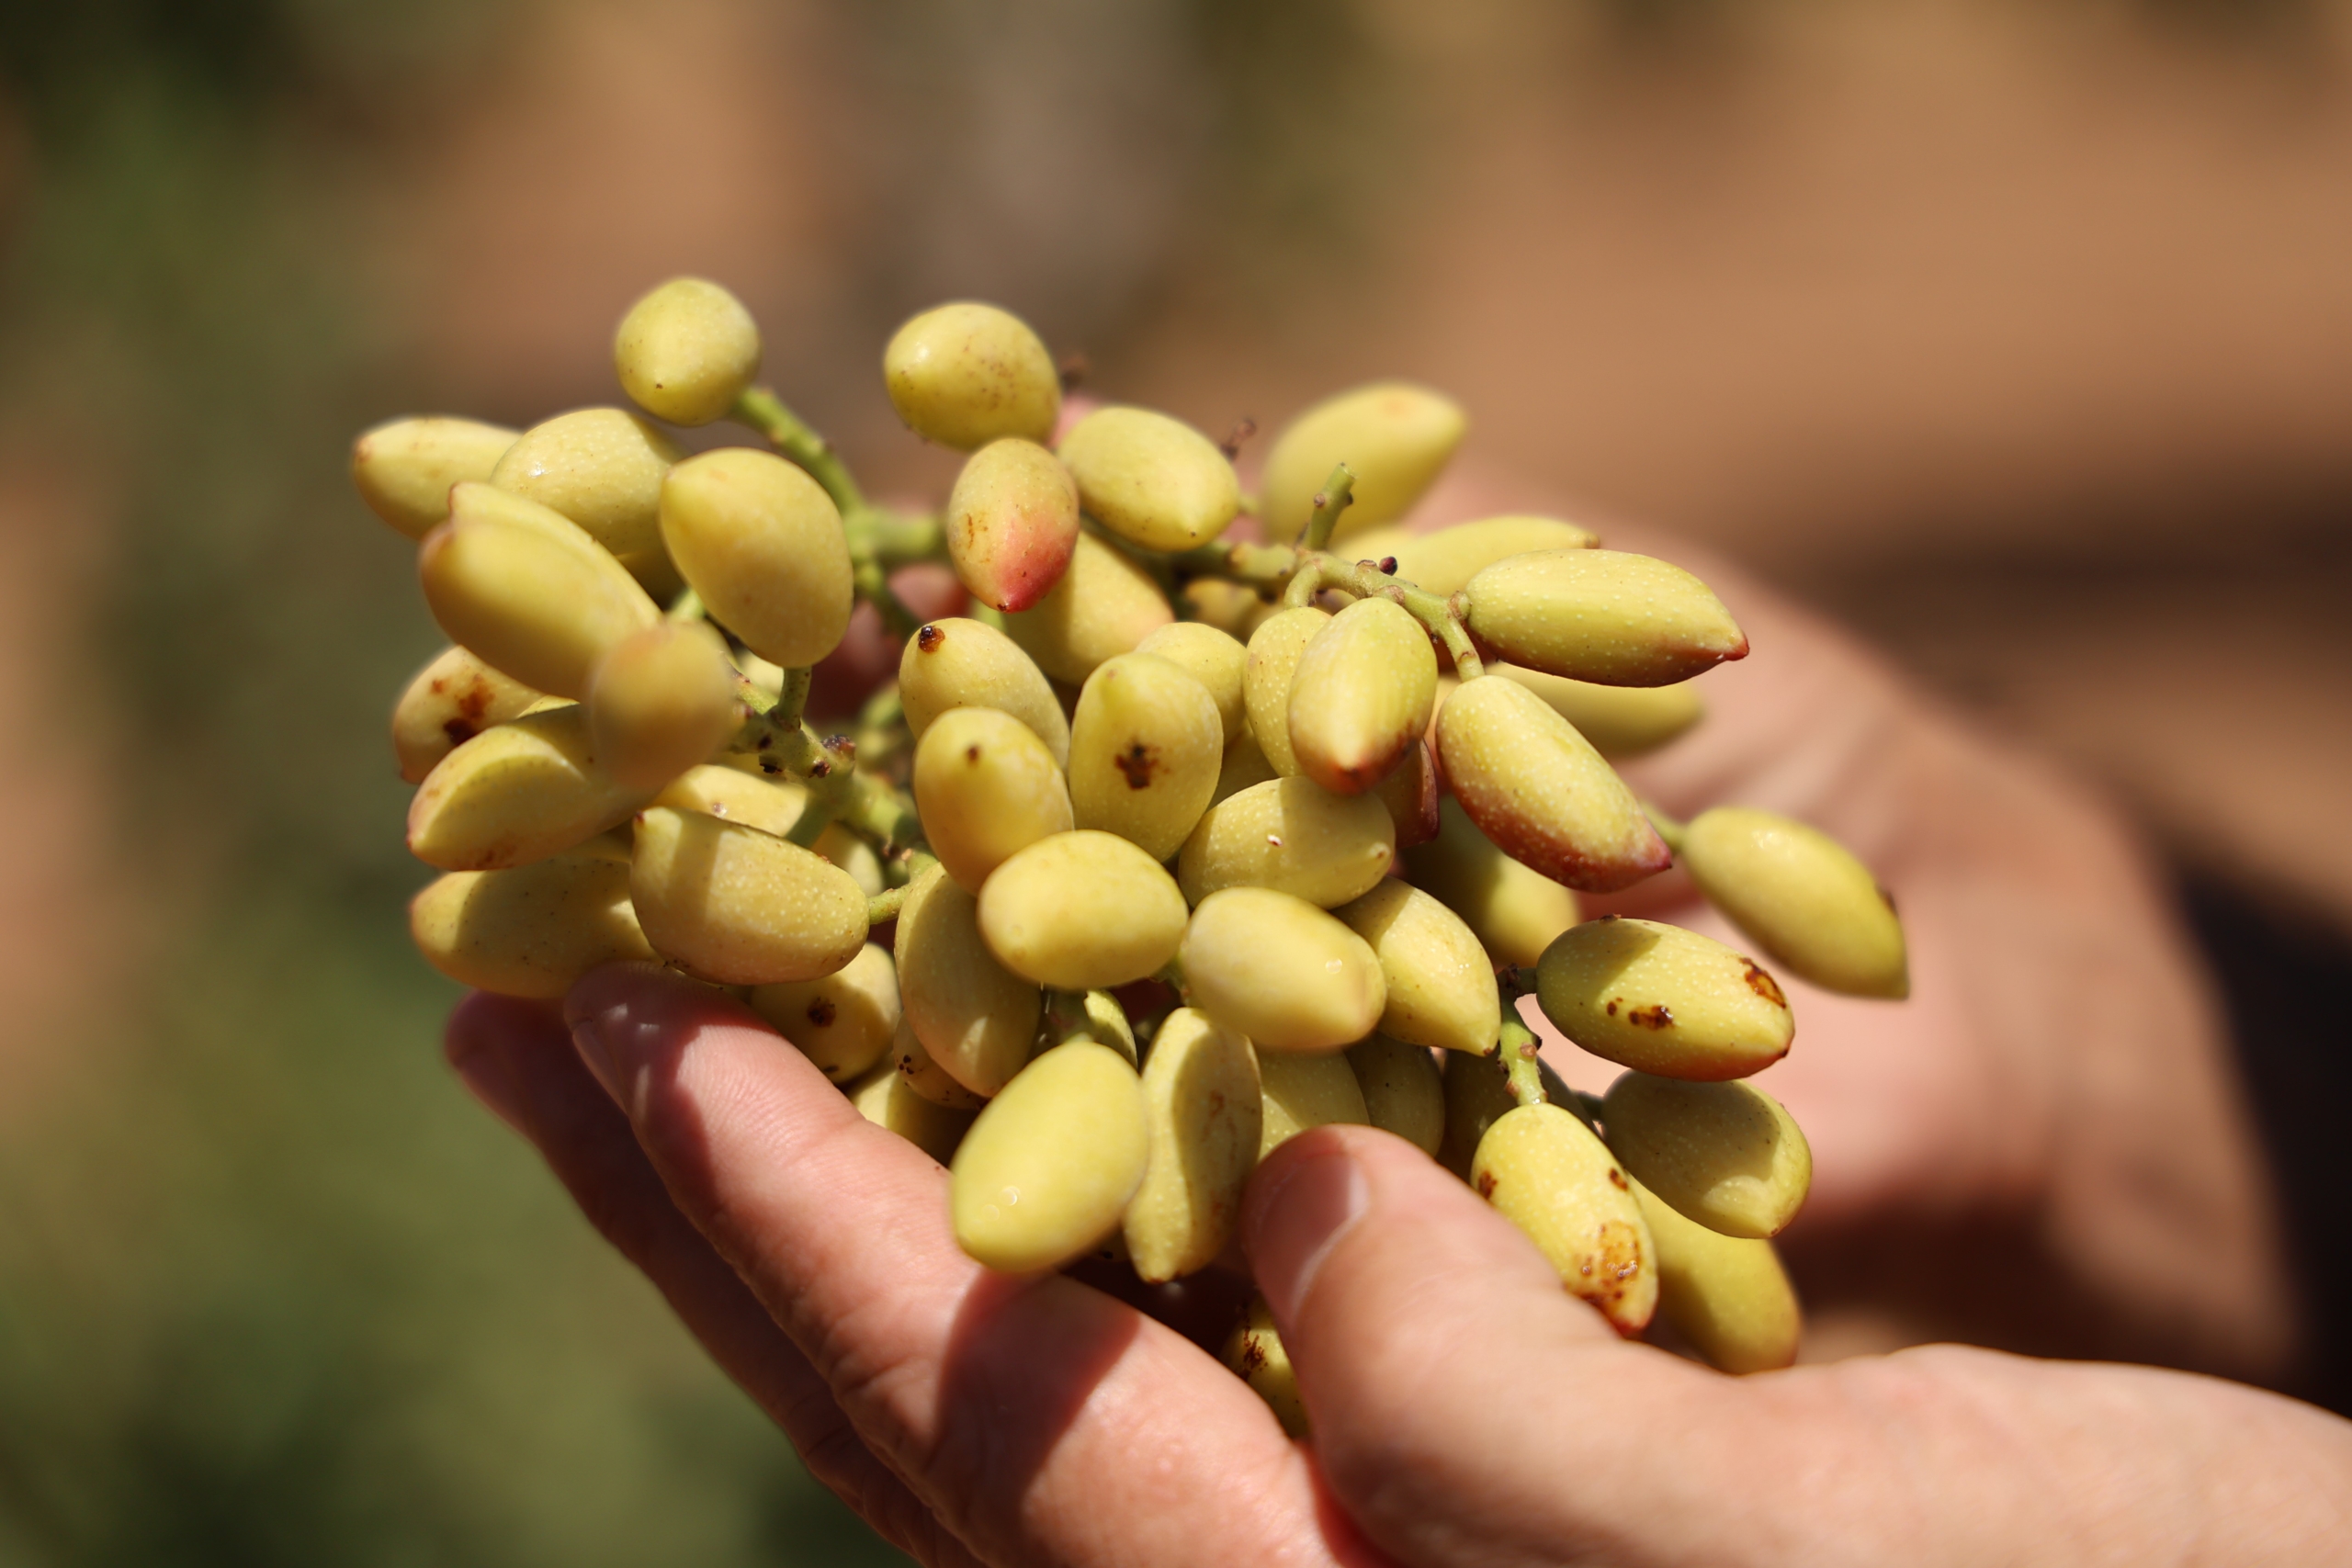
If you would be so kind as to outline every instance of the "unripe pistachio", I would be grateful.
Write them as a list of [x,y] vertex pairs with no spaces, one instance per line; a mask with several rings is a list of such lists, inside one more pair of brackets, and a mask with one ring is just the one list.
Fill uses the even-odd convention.
[[951,1210],[958,1245],[978,1262],[1005,1272],[1031,1272],[1057,1268],[1086,1253],[1112,1231],[1144,1178],[1151,1146],[1143,1093],[1135,1071],[1114,1051],[1083,1038],[1054,1048],[1035,1059],[984,1109],[957,1150],[951,1169]]
[[717,817],[781,837],[797,824],[806,807],[807,792],[797,782],[773,780],[722,764],[704,764],[686,771],[663,787],[650,804]]
[[1253,1296],[1245,1319],[1232,1330],[1219,1353],[1225,1365],[1242,1378],[1266,1404],[1285,1434],[1295,1439],[1308,1437],[1309,1427],[1293,1367],[1264,1298]]
[[1785,1368],[1795,1362],[1801,1333],[1801,1314],[1795,1293],[1770,1242],[1723,1235],[1683,1216],[1635,1181],[1633,1190],[1652,1238],[1658,1282],[1658,1313],[1712,1365],[1726,1373],[1742,1374]]
[[754,651],[786,669],[812,665],[842,641],[854,603],[851,562],[839,513],[822,489],[802,470],[771,453],[734,446],[707,452],[676,465],[660,489],[661,536],[677,567],[716,619]]
[[1282,776],[1294,776],[1303,772],[1293,750],[1288,717],[1293,680],[1306,649],[1335,617],[1318,608],[1305,606],[1283,610],[1263,622],[1249,638],[1243,696],[1251,732],[1268,761]]
[[1367,598],[1346,606],[1319,629],[1298,656],[1286,705],[1286,733],[1298,771],[1337,794],[1360,794],[1376,785],[1420,741],[1431,719],[1438,670],[1427,632],[1409,612],[1387,598]]
[[631,552],[615,558],[657,604],[672,604],[684,592],[687,585],[664,548],[658,547],[650,550]]
[[1574,927],[1553,942],[1538,962],[1538,999],[1544,1014],[1579,1046],[1612,1061],[1654,1075],[1699,1082],[1746,1077],[1785,1055],[1794,1029],[1787,1000],[1773,977],[1752,960],[1704,936],[1660,922],[1609,916]]
[[928,841],[954,881],[975,896],[990,873],[1014,852],[1049,835],[1069,831],[1074,826],[1069,789],[1045,744],[1019,719],[992,708],[958,708],[943,715],[928,728],[916,750],[912,791]]
[[986,1101],[985,1097],[976,1094],[958,1082],[929,1054],[904,1015],[892,1039],[889,1066],[912,1094],[944,1107],[963,1111],[978,1111]]
[[1371,540],[1351,540],[1351,553],[1361,556],[1375,545],[1397,561],[1394,575],[1434,593],[1449,596],[1465,586],[1479,571],[1505,558],[1532,551],[1595,548],[1600,541],[1595,534],[1577,525],[1546,517],[1512,514],[1464,523],[1408,537],[1393,545]]
[[811,847],[818,855],[845,872],[869,898],[884,891],[885,882],[881,863],[874,849],[841,822],[829,823]]
[[1539,1247],[1571,1293],[1593,1304],[1620,1334],[1631,1337],[1647,1325],[1656,1308],[1658,1289],[1655,1243],[1624,1173],[1600,1140],[1573,1114],[1556,1104],[1520,1106],[1500,1117],[1481,1139],[1472,1167],[1472,1186]]
[[631,871],[632,898],[650,942],[663,956],[706,978],[731,986],[815,979],[843,968],[865,944],[867,896],[849,875],[810,851],[746,826],[665,807],[648,807],[637,817]]
[[1136,651],[1163,658],[1193,677],[1207,690],[1216,705],[1222,726],[1224,744],[1228,747],[1245,731],[1247,714],[1242,684],[1249,654],[1246,646],[1226,632],[1196,621],[1176,621],[1154,630],[1138,644]]
[[1573,888],[1592,893],[1619,890],[1667,868],[1672,858],[1632,794],[1607,763],[1567,723],[1525,688],[1498,676],[1464,682],[1440,711],[1437,727],[1441,764],[1453,793],[1485,836],[1510,857]]
[[1136,1273],[1149,1284],[1194,1273],[1213,1261],[1233,1236],[1244,1186],[1259,1157],[1261,1115],[1258,1062],[1249,1041],[1192,1009],[1179,1009],[1162,1021],[1140,1076],[1150,1149],[1143,1181],[1125,1209],[1122,1229]]
[[1179,592],[1187,624],[1200,624],[1220,630],[1244,643],[1261,613],[1269,608],[1256,589],[1225,580],[1203,577],[1186,583]]
[[961,1086],[979,1096],[995,1095],[1022,1069],[1034,1045],[1044,1001],[1036,986],[1010,972],[990,954],[979,931],[977,898],[950,879],[943,867],[930,867],[913,880],[897,919],[895,948],[899,985],[908,1027],[933,1063]]
[[899,668],[899,695],[911,733],[919,741],[941,715],[957,707],[992,708],[1022,720],[1046,745],[1058,768],[1068,766],[1069,723],[1043,671],[1008,636],[982,622],[958,617],[935,620],[920,628],[905,646]]
[[350,471],[364,502],[392,528],[412,538],[420,539],[449,516],[449,491],[457,483],[486,481],[519,433],[506,427],[455,417],[429,416],[394,420],[369,429],[355,441]]
[[1748,642],[1717,596],[1697,577],[1663,560],[1624,552],[1578,548],[1533,552],[1510,558],[1481,570],[1463,590],[1465,625],[1482,649],[1513,664],[1558,676],[1620,686],[1662,686],[1683,681],[1721,662],[1747,657]]
[[1223,731],[1215,700],[1196,679],[1153,654],[1136,652],[1107,660],[1087,679],[1071,722],[1069,791],[1078,826],[1118,834],[1141,847],[1154,862],[1162,862],[1176,853],[1203,815],[1214,793],[1223,761]]
[[1005,615],[1006,632],[1049,677],[1080,684],[1105,660],[1132,650],[1153,631],[1172,622],[1172,611],[1156,583],[1144,569],[1113,547],[1081,532],[1065,573],[1033,608]]
[[1114,406],[1096,409],[1080,419],[1061,440],[1057,452],[1075,479],[1085,512],[1114,535],[1145,549],[1185,550],[1214,539],[1229,525],[1238,507],[1238,485],[1229,460],[1206,436],[1170,416],[1141,408]]
[[1177,859],[1178,883],[1188,901],[1195,904],[1225,887],[1250,886],[1275,889],[1327,909],[1362,896],[1379,883],[1394,860],[1393,827],[1375,797],[1335,795],[1304,777],[1268,781],[1241,791],[1207,810],[1183,845]]
[[1364,1093],[1346,1056],[1338,1053],[1300,1054],[1261,1049],[1256,1053],[1261,1096],[1261,1137],[1256,1157],[1261,1160],[1284,1141],[1313,1127],[1334,1124],[1370,1125],[1371,1119]]
[[582,697],[596,663],[628,635],[660,619],[658,608],[615,558],[575,525],[547,508],[481,484],[464,483],[452,490],[452,517],[426,537],[418,554],[421,581],[432,615],[452,639],[514,680],[559,697]]
[[1005,437],[983,446],[967,459],[951,491],[943,522],[948,553],[959,581],[975,597],[1002,612],[1028,610],[1059,581],[1067,569],[1080,536],[1079,490],[1062,462],[1040,444],[1018,437]]
[[413,678],[395,705],[391,720],[391,739],[402,782],[418,784],[455,747],[492,727],[517,716],[543,699],[544,694],[494,670],[467,649],[452,646],[436,655]]
[[1615,686],[1566,679],[1508,664],[1491,664],[1487,671],[1527,687],[1571,724],[1605,759],[1631,759],[1659,749],[1690,729],[1703,716],[1704,705],[1692,682],[1656,687]]
[[1440,802],[1438,836],[1404,852],[1406,869],[1412,881],[1463,918],[1496,964],[1533,965],[1553,940],[1578,921],[1577,896],[1567,888],[1504,854],[1480,832],[1453,798]]
[[524,865],[571,848],[625,820],[643,804],[650,793],[621,784],[596,764],[584,714],[575,704],[522,716],[486,731],[457,748],[431,771],[412,801],[407,818],[408,846],[420,860],[445,870],[491,870]]
[[589,408],[557,416],[525,431],[501,457],[489,479],[496,488],[544,505],[573,522],[616,556],[659,548],[658,509],[664,475],[686,455],[674,442],[643,419],[615,408]]
[[887,1054],[902,1016],[893,959],[886,949],[869,942],[841,971],[808,981],[775,983],[754,987],[749,998],[750,1006],[799,1049],[831,1080],[844,1083],[856,1080]]
[[440,972],[466,986],[503,995],[545,998],[560,998],[587,971],[607,962],[652,959],[629,901],[628,863],[592,854],[562,854],[514,869],[446,874],[415,896],[410,907],[411,934],[422,954]]
[[1392,877],[1333,914],[1371,946],[1380,964],[1385,987],[1385,1002],[1379,1026],[1382,1032],[1409,1043],[1483,1055],[1494,1048],[1499,1028],[1501,999],[1493,967],[1477,939],[1461,919],[1430,895]]
[[1690,1219],[1724,1235],[1758,1239],[1776,1235],[1794,1218],[1809,1190],[1813,1164],[1809,1145],[1794,1120],[1772,1097],[1747,1082],[1688,1082],[1635,1072],[1619,1077],[1603,1099],[1602,1120],[1611,1149],[1655,1195]]
[[990,875],[978,898],[978,925],[989,950],[1010,971],[1040,984],[1070,990],[1107,989],[1149,976],[1175,957],[1184,934],[1187,911],[1175,882],[1158,861],[1126,839],[1106,832],[1081,829],[1040,840],[1008,859]]
[[616,375],[625,392],[647,412],[678,425],[699,426],[724,417],[758,375],[762,355],[761,335],[752,315],[733,294],[716,283],[685,276],[667,281],[638,299],[616,329],[614,352]]
[[1334,1052],[1370,1034],[1381,1017],[1386,992],[1378,959],[1363,939],[1325,911],[1290,895],[1262,888],[1234,887],[1204,897],[1184,931],[1180,958],[1193,1004],[1221,1023],[1243,1032],[1263,1050],[1284,1052]]
[[1371,792],[1389,815],[1399,850],[1427,842],[1437,837],[1442,790],[1434,750],[1427,740],[1417,737],[1408,749],[1403,761]]
[[891,1059],[884,1059],[844,1089],[853,1105],[865,1120],[899,1134],[941,1164],[948,1163],[975,1116],[971,1110],[945,1107],[919,1094]]
[[585,703],[595,752],[616,780],[634,786],[655,790],[707,759],[741,728],[747,714],[737,697],[724,642],[707,624],[662,620],[625,638],[596,666]]
[[1355,475],[1352,503],[1340,517],[1333,538],[1340,539],[1404,516],[1441,473],[1463,438],[1467,423],[1460,405],[1446,396],[1409,382],[1388,381],[1368,384],[1331,397],[1301,413],[1279,434],[1264,463],[1261,511],[1269,538],[1286,543],[1301,536],[1314,508],[1314,499],[1337,463],[1346,461]]
[[884,372],[888,397],[903,422],[925,439],[967,452],[1001,437],[1015,436],[1040,443],[1050,441],[1061,403],[1058,374],[1042,342],[1025,322],[995,306],[956,301],[922,312],[902,324],[885,349]]
[[1345,1055],[1363,1094],[1370,1124],[1403,1137],[1434,1156],[1442,1145],[1446,1116],[1442,1073],[1428,1049],[1379,1034],[1349,1048]]
[[1216,788],[1212,797],[1212,808],[1257,784],[1280,777],[1245,726],[1243,732],[1226,748]]
[[[1443,1133],[1436,1156],[1440,1164],[1466,1183],[1471,1179],[1474,1156],[1487,1129],[1518,1104],[1510,1089],[1506,1064],[1500,1055],[1473,1056],[1459,1053],[1444,1053],[1441,1066],[1444,1120]],[[1548,1101],[1574,1112],[1578,1109],[1570,1090],[1549,1065],[1539,1061],[1539,1073]]]
[[1746,807],[1718,807],[1700,814],[1685,830],[1680,855],[1698,888],[1769,955],[1804,980],[1843,994],[1899,999],[1909,995],[1905,941],[1891,901],[1860,861],[1841,844],[1814,828],[1774,814]]

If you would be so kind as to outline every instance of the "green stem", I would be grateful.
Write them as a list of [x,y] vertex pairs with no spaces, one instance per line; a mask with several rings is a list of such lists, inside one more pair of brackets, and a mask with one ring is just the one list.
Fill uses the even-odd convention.
[[1498,1047],[1506,1066],[1510,1089],[1516,1103],[1522,1106],[1545,1103],[1548,1097],[1543,1085],[1538,1038],[1518,1015],[1515,1007],[1506,1004],[1502,1016]]
[[1337,589],[1360,598],[1385,597],[1401,605],[1440,641],[1453,662],[1458,678],[1468,681],[1484,675],[1483,662],[1450,601],[1363,562],[1347,560],[1326,552],[1315,551],[1303,555],[1284,589],[1282,601],[1288,606],[1310,605],[1325,589]]
[[687,622],[706,620],[708,613],[698,592],[690,586],[681,592],[666,610],[666,619],[676,622]]
[[912,636],[922,623],[899,598],[888,585],[887,571],[879,559],[871,555],[862,556],[853,553],[853,583],[857,595],[874,604],[890,633],[901,638]]
[[1644,812],[1670,852],[1678,856],[1681,853],[1687,824],[1671,817],[1648,799],[1644,799],[1639,802]]
[[1355,475],[1345,462],[1336,465],[1314,500],[1314,508],[1302,542],[1306,551],[1320,551],[1326,548],[1340,515],[1351,502]]
[[827,492],[844,519],[867,508],[861,491],[831,445],[795,414],[769,389],[754,387],[742,394],[730,411],[730,417],[759,431],[780,454],[809,474]]

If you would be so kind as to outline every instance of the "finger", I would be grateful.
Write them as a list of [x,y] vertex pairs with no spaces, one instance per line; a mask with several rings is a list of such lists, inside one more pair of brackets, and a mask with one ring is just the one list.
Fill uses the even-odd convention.
[[650,1278],[717,1363],[783,1428],[810,1472],[895,1544],[931,1563],[952,1564],[974,1561],[857,1437],[824,1384],[741,1280],[678,1213],[639,1147],[625,1118],[582,1066],[556,1008],[479,993],[461,1003],[450,1019],[444,1046],[452,1066],[484,1104],[537,1148],[598,1233]]
[[984,1559],[1137,1563],[1332,1561],[1304,1461],[1246,1387],[1175,1333],[1083,1286],[1057,1277],[1026,1280],[991,1274],[961,1255],[948,1226],[946,1173],[910,1145],[865,1122],[809,1063],[721,996],[659,971],[616,966],[583,979],[566,1005],[581,1051],[621,1106],[675,1202],[733,1265],[819,1371],[860,1433]]

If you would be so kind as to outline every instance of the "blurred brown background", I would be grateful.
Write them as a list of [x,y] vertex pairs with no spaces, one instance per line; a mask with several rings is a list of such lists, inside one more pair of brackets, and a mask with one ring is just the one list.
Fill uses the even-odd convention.
[[[893,423],[876,374],[880,341],[907,312],[948,295],[999,299],[1091,361],[1093,387],[1223,429],[1374,373],[1419,376],[1463,397],[1475,419],[1466,461],[1704,541],[1869,633],[1953,700],[2085,770],[2162,845],[2232,998],[2265,1121],[2284,1145],[2309,1146],[2352,1052],[2335,999],[2352,973],[2352,5],[2340,0],[1830,0],[1788,7],[1736,0],[95,0],[67,7],[0,5],[0,1562],[834,1562],[877,1554],[439,1070],[434,1035],[450,992],[406,953],[399,908],[422,874],[403,858],[380,718],[398,681],[436,644],[401,543],[366,515],[341,475],[351,433],[400,412],[458,411],[516,423],[615,394],[608,333],[635,293],[682,270],[724,280],[763,320],[770,378],[886,489],[940,487],[948,470]],[[2323,1318],[2346,1320],[2341,1184],[2290,1184]]]

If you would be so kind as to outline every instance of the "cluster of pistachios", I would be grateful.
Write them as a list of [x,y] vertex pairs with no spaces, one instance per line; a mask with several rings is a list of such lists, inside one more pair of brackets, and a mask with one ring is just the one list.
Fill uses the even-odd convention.
[[[1747,1078],[1787,1052],[1793,1024],[1782,988],[1751,958],[1691,931],[1640,919],[1579,919],[1577,894],[1619,891],[1680,860],[1702,893],[1785,973],[1852,995],[1903,996],[1905,944],[1890,904],[1855,858],[1814,829],[1753,809],[1716,808],[1682,826],[1644,808],[1609,761],[1669,742],[1702,716],[1690,678],[1748,649],[1724,605],[1690,574],[1552,518],[1504,516],[1419,535],[1397,526],[1453,454],[1465,423],[1449,399],[1396,382],[1347,391],[1301,414],[1273,443],[1251,497],[1224,447],[1163,412],[1110,405],[1066,420],[1055,362],[1027,325],[991,306],[951,303],[908,321],[883,355],[888,396],[915,433],[969,456],[941,513],[914,515],[869,503],[832,450],[761,388],[757,328],[725,289],[681,278],[637,303],[615,344],[620,384],[646,415],[689,427],[732,417],[765,440],[688,456],[654,423],[616,407],[569,412],[523,433],[445,417],[397,421],[359,438],[353,473],[372,508],[416,540],[426,603],[454,643],[414,678],[392,720],[414,854],[443,873],[412,905],[414,941],[444,974],[492,992],[552,998],[600,963],[654,959],[741,998],[876,1121],[950,1165],[954,1233],[980,1263],[1026,1272],[1106,1256],[1148,1283],[1228,1265],[1243,1183],[1270,1149],[1309,1126],[1368,1122],[1408,1139],[1470,1182],[1624,1334],[1662,1314],[1703,1357],[1734,1371],[1785,1364],[1794,1354],[1797,1307],[1770,1243],[1804,1198],[1811,1156],[1793,1121]],[[862,600],[906,639],[899,673],[839,736],[806,722],[811,667],[841,643]],[[1631,1069],[1601,1100],[1569,1092],[1540,1060],[1518,1003],[1528,995],[1573,1042]],[[1302,1418],[1261,1309],[1236,1328],[1228,1357],[1294,1427]],[[944,559],[972,597],[966,615],[918,623],[897,600],[892,571]]]

